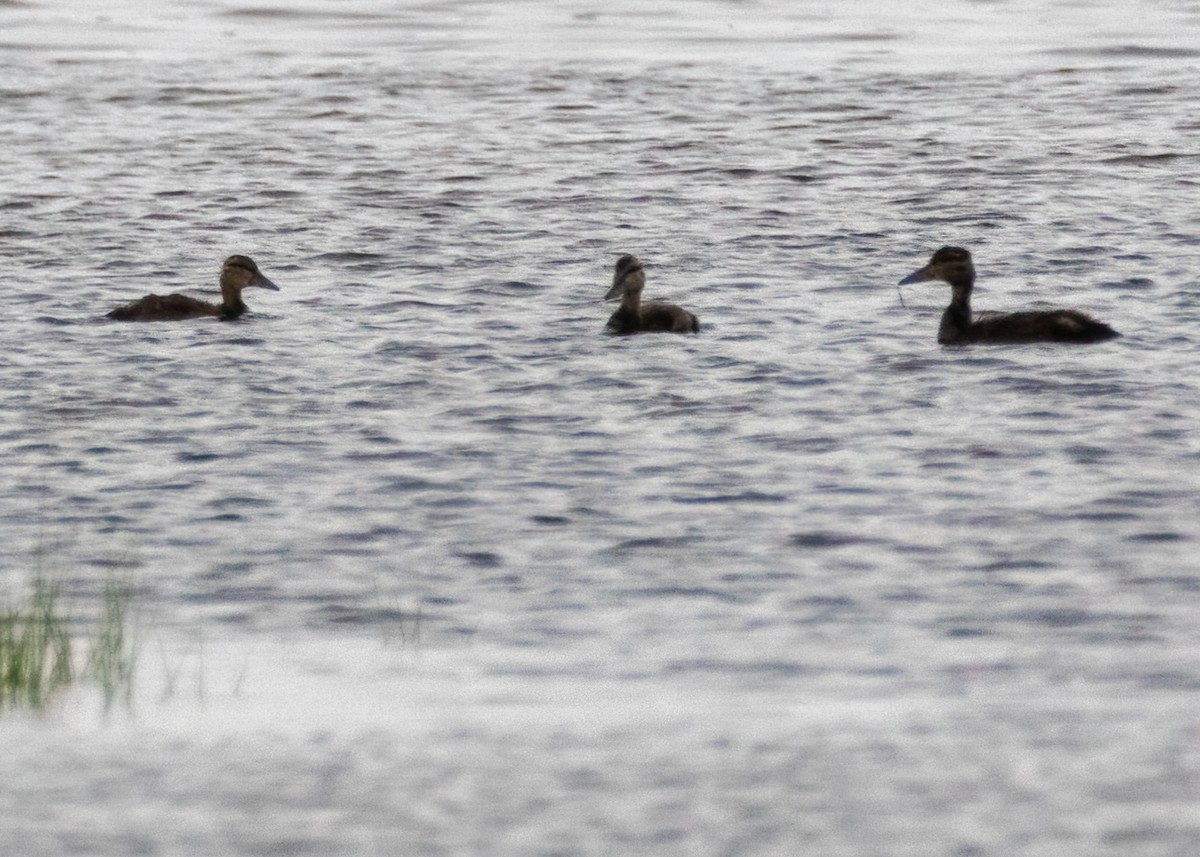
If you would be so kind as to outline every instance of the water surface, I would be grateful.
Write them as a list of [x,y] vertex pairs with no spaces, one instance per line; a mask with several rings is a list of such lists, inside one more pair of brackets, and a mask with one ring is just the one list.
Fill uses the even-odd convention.
[[[52,3],[3,3],[0,246],[7,268],[8,347],[0,364],[0,568],[15,599],[38,565],[61,579],[83,629],[107,579],[134,582],[140,675],[133,710],[109,715],[84,691],[41,718],[7,715],[0,829],[15,853],[564,854],[1192,854],[1196,841],[1200,490],[1195,330],[1200,300],[1194,99],[1200,61],[1194,4],[910,3],[863,10],[806,3],[377,4],[181,3],[87,11]],[[978,309],[1073,305],[1109,321],[1125,335],[1099,347],[940,348],[934,339],[946,288],[893,285],[946,242],[971,247],[979,270]],[[247,294],[253,313],[237,323],[113,324],[102,313],[147,291],[213,294],[222,257],[249,253],[283,291]],[[629,251],[646,261],[650,293],[682,303],[702,318],[701,336],[604,337],[612,262]]]

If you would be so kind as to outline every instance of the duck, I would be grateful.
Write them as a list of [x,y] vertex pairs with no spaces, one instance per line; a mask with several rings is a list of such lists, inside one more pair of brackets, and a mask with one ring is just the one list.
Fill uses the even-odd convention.
[[975,343],[1022,343],[1047,342],[1083,344],[1101,342],[1121,335],[1108,325],[1076,310],[1059,309],[1010,313],[983,313],[972,316],[970,301],[976,275],[971,254],[961,247],[944,246],[933,254],[928,264],[900,280],[900,285],[939,280],[950,285],[952,291],[951,302],[942,315],[938,331],[938,342],[947,345]]
[[177,293],[166,295],[151,294],[106,313],[107,318],[123,321],[170,321],[206,317],[215,317],[225,320],[236,319],[248,311],[240,293],[246,288],[255,286],[279,292],[279,287],[263,274],[251,258],[244,255],[232,255],[224,261],[219,279],[222,296],[221,303],[214,303]]
[[643,266],[639,259],[632,255],[623,255],[616,261],[613,284],[605,296],[605,301],[620,298],[620,305],[607,322],[606,328],[612,333],[622,335],[644,332],[698,333],[700,328],[697,316],[676,305],[662,302],[641,302],[641,295],[645,285],[645,275]]

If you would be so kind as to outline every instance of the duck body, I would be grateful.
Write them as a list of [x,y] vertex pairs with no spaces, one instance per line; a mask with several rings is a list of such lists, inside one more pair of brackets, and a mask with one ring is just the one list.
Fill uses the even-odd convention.
[[617,336],[646,332],[699,333],[699,322],[695,315],[674,304],[655,301],[642,302],[641,296],[645,283],[645,276],[642,264],[635,256],[625,255],[616,262],[613,285],[605,296],[606,301],[620,298],[620,305],[607,322],[606,329]]
[[951,302],[941,317],[938,333],[938,342],[947,345],[978,343],[987,344],[1006,344],[1044,342],[1084,344],[1098,342],[1120,336],[1118,332],[1106,324],[1076,310],[1060,309],[1041,311],[1026,311],[1008,314],[991,312],[972,315],[970,303],[975,277],[973,263],[969,252],[962,248],[946,246],[936,251],[928,264],[900,281],[900,285],[931,281],[941,281],[950,285],[952,292]]
[[1119,333],[1106,324],[1078,311],[1063,309],[1009,313],[980,313],[971,318],[949,308],[943,313],[938,332],[938,343],[945,344],[1046,342],[1087,344],[1117,337]]
[[613,333],[622,335],[645,332],[699,333],[699,323],[696,316],[678,306],[660,302],[644,302],[635,310],[623,306],[618,308],[609,318],[606,328]]
[[204,317],[213,317],[236,318],[246,311],[245,303],[239,300],[240,306],[226,307],[224,303],[218,304],[177,293],[166,295],[152,294],[115,309],[106,314],[107,318],[123,321],[170,321]]
[[248,310],[242,298],[242,289],[249,287],[258,287],[278,291],[279,287],[261,273],[252,259],[242,255],[233,255],[224,261],[220,277],[222,300],[219,304],[180,294],[158,295],[152,294],[115,309],[106,314],[107,318],[123,321],[172,321],[208,317],[214,317],[226,320],[236,319]]

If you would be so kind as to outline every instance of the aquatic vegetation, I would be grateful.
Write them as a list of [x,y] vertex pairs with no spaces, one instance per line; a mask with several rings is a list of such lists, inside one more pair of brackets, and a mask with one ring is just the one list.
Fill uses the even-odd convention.
[[102,615],[96,635],[92,642],[84,673],[85,677],[99,686],[103,692],[106,711],[120,695],[127,706],[131,703],[136,653],[132,637],[128,632],[129,588],[110,581],[105,586]]
[[43,709],[54,692],[70,684],[74,675],[71,657],[71,641],[65,622],[57,609],[58,591],[56,586],[40,580],[35,583],[33,595],[24,609],[8,608],[0,619],[0,710],[13,707]]
[[7,608],[0,617],[0,711],[21,708],[38,711],[46,709],[58,693],[83,680],[100,686],[107,711],[119,697],[129,704],[135,661],[135,650],[128,628],[129,588],[110,581],[105,587],[102,611],[92,639],[86,642],[87,652],[82,669],[76,669],[76,641],[71,636],[68,617],[63,613],[58,585],[39,578],[34,581],[32,594],[24,606]]

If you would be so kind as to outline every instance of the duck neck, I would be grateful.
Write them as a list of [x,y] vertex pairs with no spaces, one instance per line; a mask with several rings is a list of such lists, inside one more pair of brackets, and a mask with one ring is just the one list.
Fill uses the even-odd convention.
[[641,288],[632,289],[627,288],[623,291],[620,303],[620,310],[631,314],[636,318],[640,313]]
[[943,313],[939,327],[938,341],[943,344],[959,342],[966,338],[972,319],[970,304],[970,299],[973,283],[968,282],[952,284],[952,299],[950,304]]
[[220,314],[223,319],[233,319],[237,318],[247,311],[247,307],[244,303],[241,297],[241,290],[235,287],[222,284],[222,303],[220,309]]

